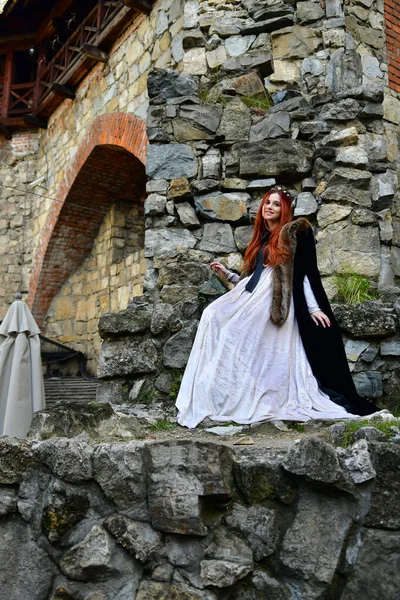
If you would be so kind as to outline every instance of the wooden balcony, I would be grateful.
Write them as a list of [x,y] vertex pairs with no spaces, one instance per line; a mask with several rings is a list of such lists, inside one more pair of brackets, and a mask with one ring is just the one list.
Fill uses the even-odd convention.
[[12,83],[12,59],[12,50],[9,51],[11,58],[8,62],[1,91],[0,106],[0,133],[5,128],[26,126],[24,115],[32,115],[45,123],[48,117],[66,97],[74,98],[74,89],[98,60],[107,61],[107,51],[130,22],[142,12],[138,4],[137,8],[128,7],[123,0],[99,0],[95,7],[77,27],[50,62],[46,63],[43,56],[39,56],[37,69],[36,80],[25,83]]

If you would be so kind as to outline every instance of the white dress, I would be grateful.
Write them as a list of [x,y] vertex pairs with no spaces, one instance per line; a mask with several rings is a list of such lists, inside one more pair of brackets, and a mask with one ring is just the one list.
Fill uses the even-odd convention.
[[[248,277],[239,282],[235,288],[216,300],[204,310],[186,369],[182,381],[176,404],[178,411],[178,423],[189,428],[194,428],[207,417],[220,422],[233,421],[240,424],[247,424],[269,420],[285,420],[306,421],[312,419],[355,418],[342,407],[332,402],[329,397],[320,391],[306,356],[295,317],[293,299],[287,321],[281,326],[274,325],[270,317],[273,269],[265,266],[256,287],[252,293],[245,290]],[[304,284],[304,291],[310,312],[314,312],[318,307],[307,279]]]

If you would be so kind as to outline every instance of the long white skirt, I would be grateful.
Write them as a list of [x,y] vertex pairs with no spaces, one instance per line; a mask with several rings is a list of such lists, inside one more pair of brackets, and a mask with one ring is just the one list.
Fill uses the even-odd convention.
[[244,289],[249,278],[244,279],[232,290],[215,301],[204,310],[182,382],[176,404],[178,411],[178,423],[189,428],[194,428],[207,417],[220,422],[233,421],[240,424],[247,424],[268,420],[285,420],[306,421],[312,419],[355,418],[342,407],[332,402],[329,397],[320,391],[306,356],[295,317],[293,299],[287,321],[280,327],[271,322],[270,313],[272,294],[272,268],[265,267],[255,290],[251,294]]

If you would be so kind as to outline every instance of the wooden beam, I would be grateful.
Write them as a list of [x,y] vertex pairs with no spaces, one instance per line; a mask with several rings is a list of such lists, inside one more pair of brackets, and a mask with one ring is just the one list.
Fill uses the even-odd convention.
[[28,114],[23,116],[23,121],[29,125],[43,129],[47,129],[48,124],[46,119],[43,119],[35,116],[31,114]]
[[1,115],[2,118],[7,118],[8,114],[10,99],[11,82],[13,75],[13,49],[8,49],[6,53],[6,62],[4,78],[3,83],[2,98]]
[[69,99],[74,100],[76,95],[74,90],[71,88],[65,85],[55,82],[54,81],[50,88],[50,91]]
[[109,58],[109,54],[97,47],[87,43],[82,45],[81,50],[82,54],[99,62],[104,62],[104,63],[108,62]]
[[12,136],[10,129],[7,126],[0,122],[0,134],[4,136],[5,138],[5,139],[9,140],[13,137]]
[[125,5],[130,8],[132,8],[140,12],[144,13],[148,15],[150,14],[153,8],[153,2],[150,0],[123,0]]

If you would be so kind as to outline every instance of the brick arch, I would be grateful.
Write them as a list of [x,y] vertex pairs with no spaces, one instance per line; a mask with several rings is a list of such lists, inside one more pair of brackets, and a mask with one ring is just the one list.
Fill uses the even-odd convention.
[[[41,237],[34,259],[27,301],[38,321],[42,323],[52,300],[70,274],[79,266],[90,251],[105,213],[114,201],[144,197],[145,173],[144,168],[147,144],[146,126],[144,121],[126,113],[114,113],[97,117],[92,123],[90,128],[65,175],[56,197],[58,201],[52,205],[41,233]],[[99,212],[89,211],[84,207],[89,207]]]

